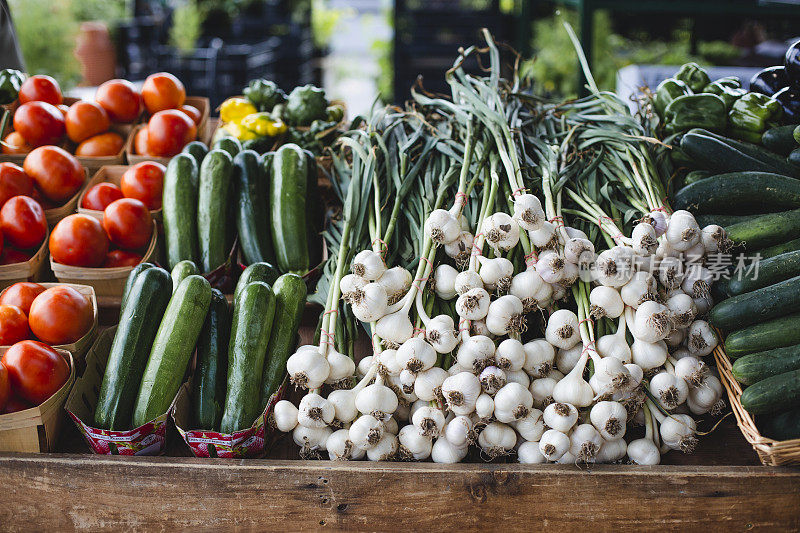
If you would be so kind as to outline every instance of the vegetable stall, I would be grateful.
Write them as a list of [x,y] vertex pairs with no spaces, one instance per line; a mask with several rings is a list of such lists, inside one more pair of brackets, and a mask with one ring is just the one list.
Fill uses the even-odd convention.
[[[92,529],[115,527],[268,527],[277,520],[292,520],[292,528],[380,529],[492,523],[523,527],[538,519],[565,527],[588,521],[621,530],[652,525],[798,528],[800,477],[800,463],[797,248],[800,231],[800,126],[793,86],[800,84],[792,45],[783,73],[768,68],[745,88],[738,79],[711,80],[701,67],[689,63],[645,96],[636,115],[614,94],[597,90],[579,47],[590,96],[561,102],[532,95],[516,74],[504,70],[499,47],[485,30],[485,46],[463,49],[446,75],[451,95],[432,95],[416,87],[406,108],[388,107],[345,121],[346,110],[312,85],[285,92],[269,80],[254,80],[219,106],[220,121],[210,120],[207,102],[187,97],[179,79],[167,73],[152,75],[136,95],[122,79],[98,93],[97,102],[74,102],[63,112],[61,92],[51,78],[18,74],[18,98],[7,105],[3,150],[11,158],[0,164],[0,226],[5,246],[0,267],[0,407],[0,467],[18,523]],[[128,138],[120,147],[129,165],[100,164],[80,146],[111,129]],[[486,71],[468,75],[462,64],[476,57]],[[71,495],[43,505],[29,503],[63,491]],[[25,106],[35,107],[43,122],[27,118]]]

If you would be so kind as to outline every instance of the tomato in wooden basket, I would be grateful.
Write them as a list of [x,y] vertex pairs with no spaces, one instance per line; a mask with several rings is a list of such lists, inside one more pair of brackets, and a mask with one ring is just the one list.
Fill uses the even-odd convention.
[[46,102],[35,101],[23,104],[15,111],[13,119],[14,130],[20,133],[27,143],[34,147],[52,144],[56,144],[65,134],[65,121],[64,116],[58,108]]
[[103,266],[105,268],[133,267],[142,262],[143,258],[142,256],[136,253],[124,250],[111,250],[108,254]]
[[10,347],[2,357],[2,361],[8,371],[12,391],[22,399],[36,405],[41,404],[61,388],[69,378],[70,368],[65,358],[51,347],[41,342],[29,340],[24,340]]
[[41,340],[52,345],[67,344],[75,342],[85,335],[92,327],[94,320],[94,312],[90,299],[71,287],[63,285],[59,285],[46,290],[36,297],[32,303],[28,319],[30,328],[34,335]]
[[95,96],[96,102],[102,106],[108,114],[112,122],[117,122],[128,123],[133,121],[139,116],[141,108],[141,96],[136,90],[133,84],[126,80],[117,79],[104,82],[98,89]]
[[180,110],[192,119],[195,125],[199,126],[202,119],[201,111],[197,108],[191,105],[186,104],[182,106],[181,105]]
[[44,211],[37,201],[27,196],[15,196],[7,201],[0,210],[0,229],[6,242],[17,248],[24,249],[30,249],[37,248],[45,238],[47,227]]
[[196,139],[197,128],[193,121],[183,112],[173,109],[158,111],[149,121],[147,129],[147,153],[155,156],[170,157],[176,155],[188,143]]
[[5,289],[0,296],[0,305],[11,305],[19,307],[26,315],[29,314],[31,305],[34,299],[40,294],[45,291],[45,287],[37,283],[29,282],[18,282]]
[[110,126],[110,120],[104,108],[95,102],[83,101],[78,101],[71,106],[66,115],[66,131],[68,136],[73,142],[78,143],[83,141],[108,130]]
[[2,229],[0,226],[0,256],[2,256],[5,244],[5,242],[4,238],[2,234]]
[[137,199],[125,198],[114,202],[105,209],[103,219],[103,227],[112,243],[121,248],[128,250],[138,250],[144,248],[152,239],[153,227],[152,217],[146,205]]
[[46,75],[34,75],[25,80],[20,89],[18,97],[21,104],[33,101],[40,101],[48,103],[55,106],[62,104],[63,100],[63,96],[60,87],[55,79]]
[[168,109],[176,109],[181,107],[184,103],[186,95],[185,89],[182,83],[178,78],[171,74],[166,72],[149,75],[142,86],[142,95],[147,111],[151,114]]
[[2,147],[2,154],[8,154],[20,155],[30,152],[33,148],[24,138],[19,132],[13,131],[8,134],[4,140],[4,143]]
[[89,189],[84,196],[81,204],[81,208],[102,211],[109,205],[115,201],[125,197],[120,187],[112,183],[104,182],[95,185]]
[[2,255],[0,255],[0,265],[4,265],[13,264],[23,263],[29,261],[33,256],[29,253],[11,248],[6,246],[3,251]]
[[85,175],[84,168],[75,156],[56,146],[44,146],[35,149],[26,156],[23,165],[25,172],[32,178],[39,189],[47,199],[56,202],[64,202],[76,194],[85,181]]
[[139,129],[136,133],[134,137],[134,153],[142,155],[148,155],[148,133],[147,124]]
[[4,162],[0,164],[0,208],[4,205],[7,200],[15,196],[30,196],[33,192],[33,181],[24,171],[21,166],[8,162]]
[[8,372],[4,364],[0,363],[0,413],[4,413],[7,406],[11,391],[10,390],[10,384]]
[[91,216],[83,214],[72,214],[59,221],[52,231],[49,240],[49,248],[52,258],[55,262],[67,265],[81,267],[100,267],[105,260],[109,245],[108,237],[100,221]]
[[86,157],[105,157],[118,155],[124,146],[124,139],[118,134],[114,132],[105,132],[86,139],[78,145],[75,151],[75,156]]
[[26,314],[19,307],[12,305],[0,305],[0,345],[11,345],[30,337],[30,331]]
[[150,210],[155,210],[160,209],[162,204],[163,182],[165,171],[165,166],[156,162],[145,161],[132,166],[122,175],[120,187],[125,197],[139,200],[145,204]]

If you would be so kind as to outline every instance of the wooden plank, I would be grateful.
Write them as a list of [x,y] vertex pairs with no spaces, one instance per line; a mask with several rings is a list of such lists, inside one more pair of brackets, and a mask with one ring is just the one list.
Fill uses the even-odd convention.
[[91,457],[72,455],[1,455],[0,474],[4,486],[0,520],[4,530],[69,530],[226,528],[304,530],[324,527],[355,530],[480,529],[498,527],[527,531],[534,525],[574,529],[584,525],[596,530],[628,531],[633,529],[726,527],[740,530],[758,527],[794,530],[800,527],[800,469],[756,467],[637,467],[608,465],[582,469],[573,466],[494,464],[445,465],[400,463],[352,463],[260,460],[238,461],[162,458]]

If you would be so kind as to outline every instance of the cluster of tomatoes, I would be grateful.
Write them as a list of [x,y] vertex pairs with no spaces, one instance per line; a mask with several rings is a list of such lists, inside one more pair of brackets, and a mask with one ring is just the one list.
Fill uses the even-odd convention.
[[81,203],[81,208],[93,210],[103,211],[114,201],[124,198],[132,198],[140,201],[146,205],[151,211],[160,209],[162,204],[162,195],[165,166],[157,162],[145,161],[132,166],[125,171],[121,178],[120,185],[108,182],[103,182],[95,185],[88,189]]
[[197,130],[202,118],[201,112],[196,107],[185,104],[186,95],[184,86],[176,77],[168,73],[160,73],[149,76],[146,80],[142,90],[144,104],[150,118],[146,125],[138,130],[134,138],[134,150],[137,154],[161,157],[171,157],[180,152],[185,145],[197,138]]

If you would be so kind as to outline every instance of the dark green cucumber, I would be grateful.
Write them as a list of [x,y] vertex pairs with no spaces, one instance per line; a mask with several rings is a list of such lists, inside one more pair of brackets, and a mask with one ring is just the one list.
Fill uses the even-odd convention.
[[228,359],[227,355],[230,330],[230,313],[227,301],[220,291],[213,289],[208,313],[197,343],[197,364],[194,377],[192,396],[193,417],[196,428],[215,430],[219,427],[226,393]]
[[228,364],[227,391],[222,419],[220,425],[220,432],[229,434],[249,427],[260,413],[261,379],[276,308],[275,297],[268,284],[261,282],[253,282],[246,286],[235,303],[230,338]]
[[758,253],[762,259],[766,259],[789,252],[797,250],[800,250],[800,238],[781,243],[759,250]]
[[789,154],[794,149],[796,149],[798,144],[793,137],[793,133],[797,125],[793,125],[778,126],[765,131],[762,136],[762,143],[764,147],[778,154],[785,156]]
[[749,207],[754,207],[763,211],[764,206],[769,206],[771,211],[775,208],[795,209],[800,207],[800,180],[779,174],[756,172],[735,172],[713,176],[686,186],[675,194],[672,204],[675,209],[685,209],[695,213],[719,212],[738,213]]
[[199,168],[204,158],[207,154],[209,150],[207,146],[203,143],[199,141],[192,141],[183,148],[182,152],[193,156]]
[[157,331],[142,378],[134,408],[132,423],[134,427],[139,427],[167,411],[180,387],[187,369],[210,305],[212,290],[208,281],[201,276],[193,275],[183,280],[172,296]]
[[730,333],[725,340],[725,351],[732,358],[737,358],[753,353],[800,344],[800,314],[791,314],[747,327]]
[[198,256],[197,209],[197,197],[198,167],[194,158],[188,154],[178,154],[170,160],[165,173],[163,195],[162,213],[167,262],[170,271],[181,260],[197,261]]
[[273,160],[270,184],[270,203],[271,229],[277,266],[281,272],[290,272],[302,275],[308,271],[309,262],[306,207],[307,182],[310,170],[308,159],[304,150],[294,144],[287,144],[277,150]]
[[191,275],[198,275],[200,274],[199,270],[194,262],[188,260],[184,260],[175,265],[175,266],[172,270],[171,274],[173,286],[173,291],[177,289],[181,282],[187,277]]
[[233,168],[231,156],[225,150],[213,149],[204,159],[200,169],[200,176],[197,215],[197,227],[199,242],[199,265],[204,273],[211,272],[223,264],[226,260],[230,251],[227,245],[227,224]]
[[257,281],[264,282],[271,286],[275,283],[275,281],[279,278],[280,274],[271,264],[263,262],[250,264],[242,273],[237,283],[234,294],[234,302],[237,300],[242,290],[250,283]]
[[95,425],[101,429],[122,430],[130,428],[134,403],[144,370],[161,318],[167,308],[171,293],[171,280],[169,274],[161,268],[151,267],[136,276],[131,286],[126,305],[122,309],[119,323],[111,346],[94,416]]
[[[774,170],[766,170],[764,171],[791,176],[800,177],[800,175],[789,165],[784,158],[756,144],[723,136],[716,133],[698,129],[690,132],[708,136],[724,143],[730,147],[747,156],[770,166]],[[729,171],[733,172],[740,170],[734,168]]]
[[251,264],[265,261],[273,263],[274,259],[268,212],[269,204],[267,176],[260,163],[258,154],[251,150],[243,150],[233,159],[234,171],[233,177],[236,202],[235,216],[241,250],[246,264]]
[[136,277],[142,272],[146,270],[154,267],[154,265],[150,263],[141,263],[136,266],[133,269],[129,274],[121,297],[120,304],[120,315],[123,310],[128,297],[128,295]]
[[750,386],[744,390],[740,399],[743,407],[751,414],[762,414],[777,413],[800,407],[800,370],[794,370],[778,375],[769,377]]
[[728,293],[733,296],[742,294],[769,286],[791,278],[800,275],[800,251],[796,250],[760,261],[757,272],[755,269],[747,275],[740,277],[732,277],[728,284]]
[[264,368],[261,384],[261,411],[265,408],[269,399],[279,388],[286,374],[286,361],[293,352],[300,323],[306,303],[307,289],[304,280],[295,274],[283,274],[274,284],[272,288],[276,299],[275,319],[271,332],[268,347],[268,356]]
[[729,331],[739,329],[785,315],[792,312],[800,311],[800,275],[780,282],[748,292],[734,296],[718,304],[711,309],[709,316],[711,323],[722,330]]
[[748,221],[742,222],[725,227],[728,236],[736,244],[743,244],[747,250],[753,251],[791,240],[800,237],[800,210],[788,211],[763,215]]
[[227,136],[221,138],[214,143],[213,148],[215,150],[223,150],[227,152],[232,158],[236,156],[242,149],[241,143],[236,138]]
[[696,220],[700,226],[702,228],[708,225],[715,224],[724,227],[737,223],[754,219],[762,214],[748,215],[739,215],[717,214],[698,214],[695,216]]
[[800,344],[786,347],[750,354],[735,360],[732,366],[732,373],[739,382],[745,385],[750,385],[766,378],[793,370],[800,369]]
[[800,409],[794,409],[782,413],[759,416],[756,421],[756,423],[762,435],[779,441],[790,440],[800,438]]
[[[681,148],[694,162],[699,168],[719,173],[734,172],[761,172],[774,173],[792,176],[798,176],[798,169],[794,169],[784,160],[776,155],[752,145],[752,149],[743,145],[749,144],[729,139],[723,139],[703,130],[692,130],[681,138]],[[754,148],[764,153],[753,152]]]

